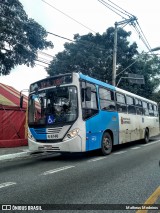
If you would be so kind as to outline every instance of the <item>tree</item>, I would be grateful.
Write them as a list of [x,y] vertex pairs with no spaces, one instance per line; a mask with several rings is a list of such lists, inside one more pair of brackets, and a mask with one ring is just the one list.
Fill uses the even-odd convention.
[[47,34],[46,30],[40,25],[32,19],[29,18],[23,8],[22,4],[17,0],[0,0],[0,9],[1,13],[0,20],[0,75],[6,75],[10,73],[11,69],[18,65],[25,64],[33,67],[37,58],[37,51],[49,47],[53,47],[52,42],[46,40]]
[[[158,103],[158,106],[159,110],[158,110],[160,114],[160,90],[158,91],[157,91],[153,93],[151,98],[153,98],[151,99]],[[160,119],[160,115],[159,113],[159,117]]]
[[[76,71],[76,70],[81,71],[85,74],[99,79],[99,80],[111,82],[112,63],[113,53],[114,28],[110,27],[106,32],[101,35],[98,32],[95,36],[90,33],[86,35],[81,36],[77,33],[74,37],[74,43],[64,43],[65,51],[58,53],[51,63],[47,70],[48,74],[53,75],[61,73],[64,73]],[[130,61],[134,55],[138,53],[137,48],[136,42],[129,46],[129,42],[127,41],[127,37],[130,36],[130,32],[127,32],[120,28],[118,32],[118,49],[119,55],[123,55],[123,57],[117,57],[118,64],[124,64],[124,61]]]
[[[86,35],[81,36],[77,33],[74,37],[74,42],[70,43],[64,43],[65,50],[58,53],[51,63],[47,69],[48,74],[52,76],[58,74],[69,73],[75,71],[79,71],[92,77],[96,78],[105,82],[111,83],[112,73],[113,54],[114,32],[114,28],[110,27],[101,35],[98,33],[94,35],[90,33]],[[132,85],[126,80],[122,80],[119,86],[121,88],[137,94],[141,95],[145,97],[150,96],[158,85],[159,81],[158,75],[160,74],[159,58],[155,56],[154,57],[144,53],[140,54],[137,49],[137,45],[134,41],[131,45],[128,40],[132,32],[127,32],[121,28],[118,29],[117,60],[117,83],[119,78],[125,75],[124,69],[130,65],[134,64],[125,71],[134,74],[144,75],[145,81],[145,85]],[[123,74],[118,75],[121,71]],[[136,63],[133,62],[136,60]]]
[[[144,77],[145,84],[141,85],[133,84],[129,83],[128,80],[124,80],[118,85],[122,88],[129,91],[139,95],[145,97],[149,99],[153,99],[154,100],[152,97],[152,95],[159,85],[160,79],[159,74],[160,76],[160,58],[155,55],[150,55],[143,52],[142,53],[138,55],[136,60],[134,64],[127,70],[125,70],[129,73],[137,74],[139,75],[143,75]],[[124,72],[123,75],[124,77]]]

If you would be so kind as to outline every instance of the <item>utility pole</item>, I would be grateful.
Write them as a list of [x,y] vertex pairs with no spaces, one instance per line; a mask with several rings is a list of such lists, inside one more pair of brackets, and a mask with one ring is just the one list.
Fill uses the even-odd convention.
[[134,16],[128,19],[123,20],[125,21],[115,22],[115,27],[114,38],[114,42],[113,57],[113,63],[112,78],[112,85],[115,86],[116,84],[116,67],[117,51],[117,36],[118,26],[120,25],[127,24],[131,22],[133,22],[138,19]]
[[116,66],[117,52],[117,38],[118,24],[119,23],[115,22],[115,27],[114,38],[114,42],[113,57],[113,64],[112,79],[112,85],[115,86],[116,84]]

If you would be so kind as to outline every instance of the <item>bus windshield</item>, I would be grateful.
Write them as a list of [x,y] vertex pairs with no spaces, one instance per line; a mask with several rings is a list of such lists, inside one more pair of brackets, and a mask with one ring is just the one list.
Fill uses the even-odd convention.
[[28,113],[28,124],[31,125],[50,125],[59,123],[70,122],[74,121],[77,117],[78,112],[77,99],[77,90],[75,86],[67,86],[63,87],[59,87],[48,89],[42,91],[38,91],[37,93],[30,94],[29,98]]

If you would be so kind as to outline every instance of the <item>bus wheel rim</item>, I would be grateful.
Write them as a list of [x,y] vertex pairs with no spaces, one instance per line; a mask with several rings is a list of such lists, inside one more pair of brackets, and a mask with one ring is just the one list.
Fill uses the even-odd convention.
[[105,150],[109,150],[111,147],[111,142],[108,137],[104,137],[103,144],[103,146]]

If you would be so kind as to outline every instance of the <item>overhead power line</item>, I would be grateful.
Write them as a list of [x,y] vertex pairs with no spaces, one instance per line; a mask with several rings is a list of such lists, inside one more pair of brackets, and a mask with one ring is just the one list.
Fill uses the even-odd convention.
[[[121,16],[122,18],[125,19],[125,17],[122,14],[125,14],[121,11],[111,5],[103,0],[98,0],[99,2],[102,3],[103,5],[118,15]],[[122,13],[121,15],[120,13]],[[120,12],[120,13],[119,13]],[[126,14],[125,15],[126,15]]]
[[147,41],[146,37],[143,32],[137,20],[136,19],[137,25],[138,25],[141,32],[145,39],[146,43],[147,43],[149,48],[147,49],[151,49],[151,46],[150,46],[148,41]]
[[149,44],[148,41],[145,40],[145,39],[141,34],[136,24],[132,24],[133,29],[134,29],[137,34],[139,38],[140,40],[141,38],[141,40],[147,48],[149,51],[151,48]]
[[34,61],[36,61],[49,65],[50,63],[37,59]]
[[[126,21],[126,17],[124,17],[124,15],[130,18],[132,17],[136,17],[135,16],[123,9],[114,3],[110,0],[105,0],[107,1],[102,0],[97,0],[109,9],[118,15],[122,17],[121,18],[125,19]],[[135,21],[136,22],[131,22],[131,24],[129,25],[133,26],[139,37],[147,48],[149,51],[151,48],[147,39],[146,38],[146,37],[141,28],[136,18]],[[108,1],[110,3],[105,2]]]
[[128,12],[122,8],[120,7],[116,4],[109,0],[107,0],[118,8],[122,10],[122,12],[123,10],[126,15],[127,15],[127,13],[129,18],[134,16],[134,15]]
[[38,51],[38,54],[41,54],[47,57],[52,58],[53,58],[53,55],[51,55],[42,51]]
[[40,66],[46,68],[48,67],[37,63],[34,63],[38,66]]
[[65,37],[52,33],[51,32],[47,32],[47,33],[55,36],[69,41],[74,42],[74,41]]
[[[89,47],[91,47],[91,44],[93,46],[94,44],[94,49],[106,51],[106,50],[107,49],[96,46],[96,44],[92,42],[90,42],[86,40],[85,42],[85,40],[81,41],[81,40],[77,42],[84,46]],[[72,40],[68,38],[64,37],[61,36],[50,32],[47,32],[47,33],[60,38],[63,39],[76,43],[77,41],[76,40]]]
[[41,57],[38,57],[38,60],[40,60],[44,62],[49,64],[50,62],[50,61]]
[[87,29],[94,33],[96,33],[96,32],[82,23],[73,18],[67,14],[60,10],[55,7],[44,0],[42,0],[43,2],[51,7],[56,10],[70,19],[75,22]]

